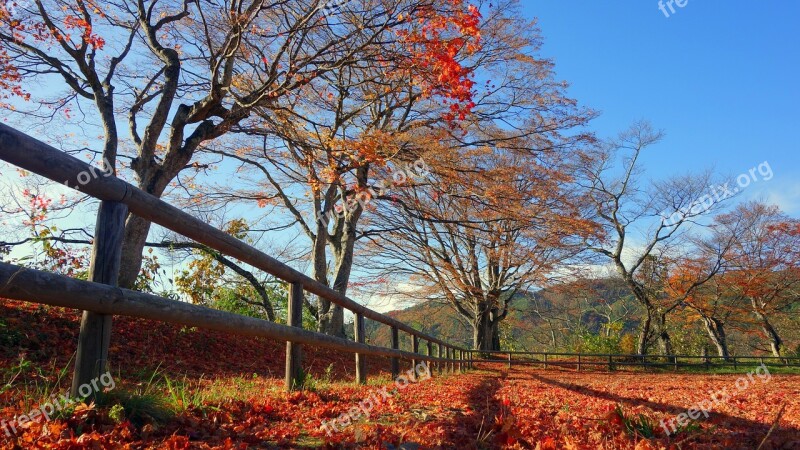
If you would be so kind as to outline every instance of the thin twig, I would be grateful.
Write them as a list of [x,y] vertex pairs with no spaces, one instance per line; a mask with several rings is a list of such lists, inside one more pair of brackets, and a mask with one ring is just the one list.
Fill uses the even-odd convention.
[[764,446],[770,436],[776,428],[777,428],[786,408],[786,402],[784,402],[779,411],[770,429],[756,450],[761,450]]

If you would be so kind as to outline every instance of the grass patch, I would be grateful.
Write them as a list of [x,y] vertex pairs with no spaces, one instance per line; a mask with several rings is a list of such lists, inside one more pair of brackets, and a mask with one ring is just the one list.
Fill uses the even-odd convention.
[[643,414],[632,415],[630,416],[626,415],[621,406],[618,404],[615,410],[615,414],[619,416],[623,426],[627,433],[633,436],[637,436],[649,439],[654,438],[656,433],[656,425],[654,421]]

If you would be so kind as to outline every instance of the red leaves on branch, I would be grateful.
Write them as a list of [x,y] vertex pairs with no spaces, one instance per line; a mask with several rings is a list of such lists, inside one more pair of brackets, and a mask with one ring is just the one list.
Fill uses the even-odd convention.
[[481,35],[479,26],[481,14],[475,5],[467,5],[461,0],[448,0],[450,12],[442,13],[429,6],[419,9],[410,29],[399,30],[398,35],[411,52],[410,64],[418,83],[422,85],[425,96],[440,96],[450,103],[450,111],[444,115],[447,120],[464,120],[473,108],[474,82],[471,78],[473,70],[463,65],[463,60],[480,48]]
[[[102,49],[105,44],[105,42],[103,38],[94,33],[90,23],[84,19],[71,15],[67,15],[64,19],[65,28],[69,30],[78,30],[81,34],[83,41],[96,49]],[[63,38],[70,40],[71,36],[67,35]]]
[[[70,7],[64,6],[63,11],[81,11],[85,9],[86,17],[81,17],[71,14],[65,14],[58,22],[53,15],[53,21],[47,24],[38,14],[25,18],[17,16],[17,9],[21,6],[15,2],[10,4],[15,8],[8,8],[9,3],[4,2],[0,3],[0,26],[5,28],[4,32],[13,38],[17,43],[23,43],[29,39],[35,42],[41,42],[64,45],[78,51],[86,45],[94,50],[101,50],[105,45],[105,40],[93,30],[92,23],[86,18],[93,14],[98,17],[105,17],[98,4],[84,0],[80,6],[74,5]],[[30,100],[31,95],[21,86],[22,78],[18,68],[9,56],[8,49],[3,47],[8,43],[0,40],[0,100],[6,99],[10,97],[19,97],[26,101]],[[81,37],[77,42],[73,41],[73,32]],[[11,107],[0,101],[0,108]],[[57,14],[54,10],[50,14]]]

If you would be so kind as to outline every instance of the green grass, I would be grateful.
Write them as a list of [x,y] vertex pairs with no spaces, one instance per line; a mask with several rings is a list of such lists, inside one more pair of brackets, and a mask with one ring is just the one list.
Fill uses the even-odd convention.
[[615,412],[621,419],[626,432],[633,436],[639,436],[648,439],[652,439],[655,435],[656,425],[654,421],[648,417],[642,414],[627,416],[620,405],[617,405]]
[[[57,368],[54,361],[52,367],[46,368],[38,366],[31,361],[22,356],[17,364],[7,368],[3,368],[0,374],[5,380],[0,387],[0,394],[13,390],[18,390],[21,394],[21,404],[16,404],[25,412],[30,411],[52,401],[51,397],[58,397],[67,393],[70,387],[65,380],[70,373],[69,369],[71,361],[64,368]],[[72,407],[56,412],[52,417],[61,418],[70,415]],[[55,378],[48,376],[48,374],[55,374]]]

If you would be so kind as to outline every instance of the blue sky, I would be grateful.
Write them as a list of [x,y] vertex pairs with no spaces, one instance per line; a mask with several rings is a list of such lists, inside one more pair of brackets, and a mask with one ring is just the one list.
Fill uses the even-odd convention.
[[554,59],[559,77],[572,84],[570,94],[584,104],[603,113],[591,126],[602,136],[614,135],[637,119],[646,119],[666,132],[666,139],[646,156],[645,163],[649,174],[656,177],[714,168],[723,174],[738,175],[767,160],[775,173],[773,180],[752,185],[744,194],[749,197],[765,196],[795,215],[800,214],[800,65],[800,2],[780,1],[755,2],[742,0],[719,2],[691,0],[668,18],[660,11],[657,0],[588,1],[582,0],[522,0],[524,11],[531,18],[538,17],[545,42],[542,55]]

